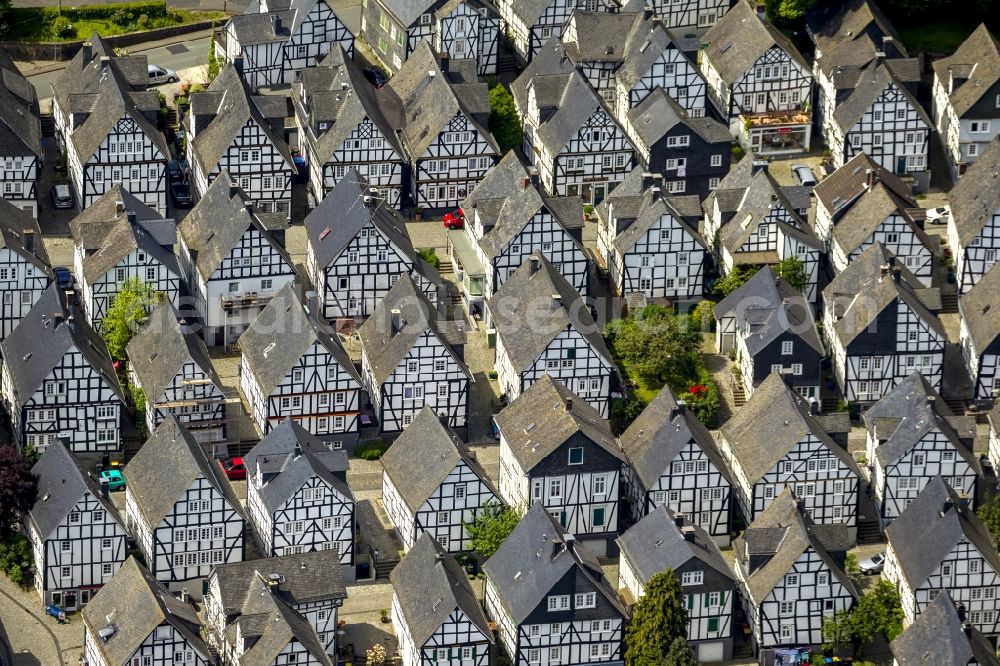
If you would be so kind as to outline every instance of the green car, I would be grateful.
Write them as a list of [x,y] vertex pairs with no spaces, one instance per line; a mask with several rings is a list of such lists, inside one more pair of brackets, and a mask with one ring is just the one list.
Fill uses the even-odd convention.
[[107,470],[101,471],[99,476],[102,481],[106,479],[107,483],[108,489],[112,491],[124,489],[126,484],[124,476],[121,470],[117,469]]

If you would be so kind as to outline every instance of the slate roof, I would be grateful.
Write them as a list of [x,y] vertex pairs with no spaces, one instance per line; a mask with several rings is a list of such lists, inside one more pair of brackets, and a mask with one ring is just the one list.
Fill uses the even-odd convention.
[[[717,304],[714,309],[716,319],[735,317],[738,334],[742,336],[750,354],[754,356],[783,334],[790,330],[821,356],[825,355],[825,350],[815,325],[811,309],[801,293],[775,274],[770,266],[764,266],[741,286]],[[746,334],[749,325],[751,332]]]
[[980,24],[977,28],[959,47],[953,55],[936,60],[932,64],[936,77],[940,79],[946,90],[950,79],[949,70],[958,78],[968,79],[949,94],[952,109],[960,119],[1000,80],[1000,45],[984,24]]
[[571,40],[564,36],[562,42],[568,55],[578,66],[592,62],[601,62],[622,63],[627,56],[625,46],[632,32],[642,20],[642,12],[621,12],[611,13],[600,11],[588,11],[574,10],[570,17],[566,27],[574,26],[576,31],[576,40]]
[[[806,513],[800,509],[791,489],[787,488],[765,508],[743,534],[735,540],[733,549],[740,564],[748,574],[745,587],[753,604],[759,605],[788,572],[796,560],[811,547],[826,563],[831,572],[851,595],[858,596],[856,588],[846,573],[832,558],[827,550],[813,532],[814,525]],[[748,559],[754,555],[771,555],[765,563],[752,572],[748,572]]]
[[346,480],[346,471],[348,464],[346,453],[341,450],[319,451],[294,448],[286,454],[272,453],[265,456],[257,455],[255,459],[260,460],[262,472],[271,479],[258,490],[263,504],[272,514],[285,506],[307,481],[317,476],[328,487],[337,493],[345,503],[354,504],[354,496]]
[[960,297],[959,308],[961,319],[965,324],[977,352],[982,355],[996,340],[1000,334],[1000,271],[989,269],[971,289]]
[[784,191],[765,169],[753,175],[732,219],[721,227],[719,234],[721,242],[734,257],[748,254],[740,252],[743,246],[756,231],[759,225],[767,219],[775,205],[782,207],[788,215],[788,220],[780,219],[767,221],[776,224],[783,234],[815,249],[820,249],[823,245],[813,234],[807,224],[796,211],[795,207],[789,200]]
[[733,144],[735,140],[725,125],[709,117],[691,118],[687,112],[671,98],[663,88],[658,87],[639,104],[627,112],[628,120],[636,134],[647,147],[652,146],[664,138],[668,132],[678,125],[682,125],[708,144],[719,143]]
[[[709,250],[708,244],[696,229],[688,225],[684,216],[676,209],[677,197],[665,197],[661,194],[654,199],[651,192],[647,190],[642,196],[633,196],[631,201],[626,202],[621,199],[613,199],[617,212],[625,208],[639,206],[635,219],[628,227],[614,238],[613,243],[616,249],[623,254],[630,252],[638,241],[660,220],[663,215],[668,215],[676,222],[705,250]],[[625,203],[625,206],[619,207],[619,203]]]
[[170,415],[151,433],[149,438],[134,457],[127,464],[124,471],[128,483],[127,491],[135,500],[137,506],[148,526],[156,527],[184,495],[185,491],[199,478],[203,478],[225,498],[237,513],[241,513],[241,506],[229,484],[223,477],[219,465],[207,456],[204,450],[187,428],[180,423],[175,416]]
[[615,73],[616,82],[623,86],[625,90],[631,90],[639,80],[649,72],[654,62],[668,49],[679,49],[674,43],[673,38],[662,22],[654,17],[645,20],[640,11],[621,49],[624,55],[620,66]]
[[675,515],[662,503],[616,539],[622,554],[630,563],[641,584],[645,585],[654,575],[668,569],[676,570],[692,559],[696,559],[735,583],[736,576],[712,539],[701,527],[686,521],[684,525],[694,531],[695,541],[687,541],[675,521]]
[[926,250],[933,254],[936,245],[919,225],[915,223],[910,212],[899,207],[900,200],[884,185],[877,183],[873,188],[860,196],[849,209],[845,211],[833,227],[832,238],[842,249],[846,256],[855,251],[874,234],[881,224],[892,215],[899,215]]
[[257,229],[272,246],[285,260],[289,267],[293,266],[292,260],[281,244],[274,239],[265,223],[247,203],[246,195],[238,189],[227,172],[222,172],[213,181],[195,206],[177,226],[178,234],[190,252],[200,278],[207,282],[218,268],[223,260],[251,227]]
[[872,170],[876,175],[878,182],[897,203],[898,208],[917,208],[918,204],[912,196],[908,187],[899,177],[882,167],[865,153],[859,153],[816,185],[813,191],[819,203],[835,216],[851,206],[867,192],[867,171]]
[[409,634],[418,650],[437,632],[455,609],[459,609],[487,639],[492,644],[493,635],[481,606],[476,597],[464,568],[434,540],[428,532],[422,532],[412,547],[390,574],[390,580]]
[[19,324],[0,344],[0,350],[13,385],[13,396],[5,396],[12,401],[15,409],[20,410],[71,348],[75,347],[124,404],[124,397],[105,342],[82,317],[73,317],[72,323],[68,319],[71,315],[64,304],[62,292],[52,282]]
[[133,557],[129,557],[111,579],[104,584],[81,611],[81,615],[89,630],[95,635],[109,625],[108,616],[115,631],[107,640],[94,639],[93,644],[106,664],[125,664],[159,625],[171,625],[204,660],[209,659],[209,651],[199,635],[200,622],[193,606],[174,597]]
[[145,326],[134,335],[127,347],[127,355],[131,371],[135,373],[148,400],[153,404],[161,400],[166,390],[183,368],[184,364],[190,360],[209,378],[220,394],[224,391],[222,383],[211,362],[206,344],[200,335],[183,329],[179,322],[180,315],[170,302],[163,302],[153,309]]
[[[465,337],[464,322],[441,321],[437,311],[415,284],[409,274],[402,274],[396,283],[376,305],[374,312],[358,329],[361,344],[376,383],[380,385],[391,375],[425,332],[429,330],[450,353],[461,370],[472,380],[472,376],[460,354],[453,347],[457,345],[464,345]],[[395,308],[400,310],[402,324],[399,331],[392,331],[392,312]]]
[[667,473],[670,463],[690,441],[694,440],[727,481],[732,482],[727,468],[709,431],[686,406],[682,409],[669,386],[665,385],[651,402],[622,434],[618,440],[632,468],[646,489],[652,488],[662,475]]
[[[333,476],[343,483],[346,478],[346,470],[350,467],[346,452],[342,450],[330,450],[319,437],[309,432],[289,416],[276,425],[243,457],[245,466],[254,474],[257,469],[257,458],[261,459],[261,471],[267,475],[281,474],[298,454],[308,454]],[[347,490],[345,497],[352,498],[351,492]]]
[[575,70],[575,66],[569,59],[564,46],[556,36],[542,45],[522,72],[510,86],[510,91],[515,101],[515,105],[523,115],[527,111],[527,92],[528,86],[536,76],[543,77],[543,81],[536,85],[536,94],[543,103],[552,105],[558,102],[558,95],[563,83],[556,75],[568,75]]
[[[247,46],[289,41],[293,33],[290,27],[294,22],[295,13],[291,11],[275,11],[266,13],[245,13],[232,16],[227,27],[232,29],[240,46]],[[276,26],[275,22],[276,18],[280,20],[280,27]]]
[[99,484],[93,476],[87,472],[67,447],[56,441],[48,446],[42,455],[32,468],[32,473],[37,483],[37,494],[28,516],[42,539],[48,539],[56,528],[83,497],[88,492],[114,519],[124,530],[124,524],[113,502],[103,498]]
[[250,594],[260,589],[260,576],[267,580],[271,574],[280,575],[281,580],[272,590],[274,597],[291,606],[328,601],[339,602],[346,598],[347,594],[341,571],[339,556],[335,550],[318,551],[222,564],[215,566],[212,574],[217,577],[220,594],[219,601],[226,614],[238,614],[242,612],[245,601]]
[[383,468],[411,512],[415,512],[427,501],[459,463],[464,462],[485,484],[495,496],[499,497],[499,493],[495,488],[474,454],[449,426],[443,423],[430,406],[425,405],[414,417],[411,423],[395,441],[381,458]]
[[807,402],[787,386],[781,374],[772,373],[758,387],[745,405],[721,427],[721,433],[743,470],[748,481],[751,485],[757,482],[793,449],[800,442],[810,435],[819,440],[833,456],[838,457],[853,474],[860,477],[860,469],[850,454],[836,443],[813,415]]
[[[237,635],[255,638],[254,642],[239,658],[241,666],[269,666],[275,663],[293,640],[309,652],[309,662],[325,666],[333,666],[333,662],[326,652],[324,644],[320,641],[311,623],[298,613],[269,593],[266,581],[258,577],[261,592],[248,592],[243,614],[227,631],[227,639],[232,640]],[[239,625],[239,633],[233,630],[234,625]]]
[[773,46],[777,46],[786,52],[790,58],[809,72],[810,67],[794,45],[776,28],[766,21],[761,20],[748,2],[738,1],[705,34],[701,41],[708,45],[702,50],[701,57],[706,58],[727,84],[731,84],[744,75],[747,70],[765,53]]
[[41,142],[41,129],[39,117],[38,100],[34,87],[21,73],[9,55],[4,51],[0,57],[0,113],[0,154],[7,156],[24,156],[33,155],[43,157]]
[[[497,334],[504,343],[504,348],[515,371],[520,373],[530,368],[557,335],[572,325],[585,338],[596,353],[611,363],[611,356],[597,326],[579,294],[540,252],[535,251],[508,279],[487,302],[494,320]],[[554,303],[553,295],[559,295],[559,304]],[[533,269],[533,263],[537,259],[537,269]],[[502,303],[502,308],[492,306]],[[542,310],[548,304],[547,312]]]
[[239,339],[240,348],[247,365],[264,397],[268,397],[309,349],[317,343],[324,348],[339,365],[341,369],[355,379],[360,387],[361,381],[349,356],[337,338],[330,334],[330,327],[317,321],[304,307],[290,283],[282,288],[260,312]]
[[[554,96],[555,112],[537,127],[535,134],[539,142],[548,148],[550,154],[556,155],[572,140],[594,112],[601,107],[601,102],[582,74],[575,70],[568,74],[540,75],[531,78],[531,85],[548,89],[544,94],[535,98],[544,97],[551,92]],[[522,114],[528,111],[522,106]],[[518,85],[519,78],[513,85]]]
[[[575,434],[579,433],[615,457],[625,460],[608,424],[590,404],[572,392],[561,382],[545,374],[509,405],[494,417],[497,426],[523,471],[527,473]],[[567,409],[567,401],[572,401],[572,409]]]
[[978,629],[961,621],[949,591],[945,589],[940,591],[907,628],[889,644],[896,666],[928,666],[932,664],[966,664],[975,663],[979,666],[1000,666],[1000,662],[991,643]]
[[907,100],[919,118],[929,129],[934,127],[934,123],[911,92],[895,74],[887,63],[874,60],[860,72],[854,90],[847,99],[837,105],[833,115],[834,119],[844,134],[850,132],[885,91],[892,87]]
[[[891,59],[900,56],[905,58],[908,54],[893,26],[872,0],[826,0],[806,13],[806,28],[821,55],[816,62],[821,70],[837,81],[841,72],[846,70],[849,76],[876,58],[876,54],[885,50],[884,36],[892,38],[895,49],[886,53]],[[846,86],[853,87],[853,81]]]
[[596,557],[586,546],[576,542],[552,517],[540,502],[535,502],[496,552],[482,567],[498,593],[498,600],[516,626],[538,607],[556,584],[576,568],[624,617],[626,612],[617,593],[607,580]]
[[[36,270],[51,278],[52,272],[49,258],[42,237],[42,233],[38,221],[28,212],[20,209],[9,201],[5,199],[0,199],[0,242],[3,248],[8,248],[31,263]],[[28,250],[25,243],[25,232],[30,230],[33,234],[32,241],[32,249]]]
[[706,215],[712,217],[716,203],[723,215],[736,211],[754,174],[753,169],[755,158],[752,153],[747,153],[743,159],[732,164],[730,170],[722,179],[717,187],[713,189],[705,199],[702,207]]
[[961,504],[962,498],[941,479],[940,475],[932,478],[901,515],[887,527],[886,535],[898,561],[900,574],[908,581],[910,590],[914,590],[921,586],[960,541],[967,540],[976,548],[994,570],[1000,569],[1000,556],[987,528],[973,511]]
[[994,138],[978,158],[971,164],[963,177],[957,181],[949,194],[950,216],[949,224],[955,226],[960,244],[967,248],[992,219],[993,215],[1000,207],[1000,136]]

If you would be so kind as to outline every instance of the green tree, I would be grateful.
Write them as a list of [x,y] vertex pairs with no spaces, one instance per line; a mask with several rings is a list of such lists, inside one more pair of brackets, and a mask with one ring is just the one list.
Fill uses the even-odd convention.
[[714,282],[714,290],[724,297],[736,290],[752,277],[758,270],[756,266],[736,265],[728,274]]
[[804,292],[808,284],[808,276],[802,261],[795,257],[789,257],[780,261],[775,267],[775,273],[796,290]]
[[667,660],[672,656],[675,639],[686,640],[687,634],[688,616],[681,587],[673,569],[668,569],[654,575],[646,586],[644,595],[635,606],[632,621],[626,631],[625,641],[626,647],[625,660],[626,666],[660,666],[673,663]]
[[775,20],[796,21],[803,19],[807,10],[815,4],[816,0],[765,0],[765,6],[767,18],[773,21]]
[[126,356],[126,347],[133,336],[145,323],[152,308],[156,302],[156,296],[151,285],[136,278],[129,278],[119,284],[119,289],[102,321],[102,336],[108,346],[112,359],[123,360]]
[[671,309],[653,304],[635,311],[624,319],[611,322],[606,329],[606,334],[616,353],[638,374],[661,386],[666,383],[685,388],[697,377],[700,350],[702,339],[699,327],[691,322],[689,317],[676,315]]
[[423,248],[416,250],[419,257],[431,265],[436,269],[440,269],[440,259],[433,248]]
[[695,659],[693,651],[690,645],[685,637],[677,637],[671,644],[669,651],[664,662],[664,666],[698,666],[698,662]]
[[1000,493],[992,493],[980,503],[976,510],[976,514],[983,522],[989,530],[993,538],[994,542],[1000,543]]
[[510,150],[520,145],[522,138],[522,128],[520,115],[517,111],[512,95],[502,84],[498,83],[489,90],[489,100],[490,104],[489,121],[490,130],[497,142],[502,154],[506,154]]
[[[215,40],[210,38],[210,43],[208,57],[207,71],[206,75],[208,84],[211,84],[220,73],[222,65],[216,53]],[[213,34],[214,32],[214,22],[213,24]]]
[[20,518],[34,503],[36,495],[36,478],[31,474],[31,462],[11,444],[0,446],[0,538],[11,532]]
[[492,556],[515,527],[523,515],[522,511],[494,502],[487,502],[477,514],[473,520],[464,524],[466,532],[469,536],[472,550],[484,558],[488,558]]
[[19,533],[10,533],[0,544],[0,568],[12,581],[21,586],[25,585],[33,567],[33,557],[30,543],[26,537]]
[[904,618],[899,595],[893,584],[882,579],[874,588],[862,596],[850,611],[838,614],[824,622],[823,629],[827,647],[842,646],[850,646],[855,657],[860,656],[864,646],[880,634],[889,643],[902,632]]

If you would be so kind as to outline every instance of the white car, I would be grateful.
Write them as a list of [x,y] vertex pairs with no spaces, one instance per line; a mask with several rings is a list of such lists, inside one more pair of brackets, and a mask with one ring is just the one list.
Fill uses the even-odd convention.
[[946,224],[950,213],[950,207],[946,205],[935,208],[926,210],[926,219],[931,224]]
[[154,86],[163,84],[176,82],[178,78],[174,70],[157,66],[149,63],[148,68],[148,85]]

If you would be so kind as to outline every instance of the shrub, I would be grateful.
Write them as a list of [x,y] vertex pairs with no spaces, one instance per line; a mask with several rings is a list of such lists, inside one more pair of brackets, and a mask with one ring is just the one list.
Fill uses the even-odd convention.
[[136,27],[140,30],[149,30],[153,28],[153,22],[147,14],[140,14],[136,21]]
[[127,26],[133,22],[133,14],[124,8],[121,8],[114,11],[110,18],[111,22],[120,26]]
[[57,16],[52,22],[51,33],[62,38],[71,38],[76,36],[76,30],[67,17],[63,16]]
[[19,585],[25,585],[31,573],[33,565],[32,549],[28,540],[24,535],[17,533],[12,533],[4,542],[0,543],[0,569],[14,582]]
[[390,445],[383,441],[379,440],[362,444],[355,448],[354,453],[355,457],[370,461],[374,461],[380,459],[383,454],[387,451]]
[[440,259],[433,248],[423,248],[416,250],[419,257],[431,265],[436,269],[440,269]]

